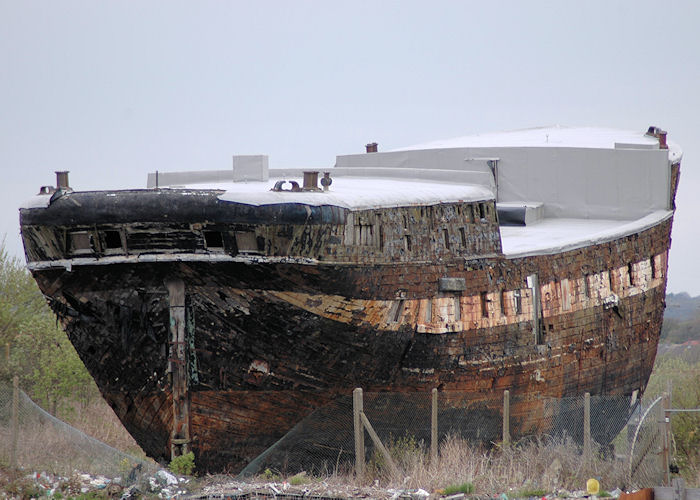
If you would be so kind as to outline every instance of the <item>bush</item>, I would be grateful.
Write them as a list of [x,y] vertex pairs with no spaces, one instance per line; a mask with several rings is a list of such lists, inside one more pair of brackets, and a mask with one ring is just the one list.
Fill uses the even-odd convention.
[[170,471],[178,475],[192,475],[196,467],[194,461],[194,453],[191,451],[183,455],[175,457],[170,463],[169,466]]

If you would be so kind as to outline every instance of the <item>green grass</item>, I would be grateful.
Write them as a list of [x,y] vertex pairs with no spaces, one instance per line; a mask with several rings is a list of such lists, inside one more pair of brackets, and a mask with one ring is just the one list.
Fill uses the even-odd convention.
[[517,492],[515,496],[517,498],[543,497],[548,494],[547,490],[541,489],[524,489]]
[[305,475],[307,474],[303,473],[300,473],[289,478],[288,481],[290,485],[296,486],[306,484],[310,482],[310,478]]
[[470,494],[474,492],[475,489],[473,484],[470,482],[466,482],[458,485],[450,485],[444,489],[444,495],[452,495],[458,493]]

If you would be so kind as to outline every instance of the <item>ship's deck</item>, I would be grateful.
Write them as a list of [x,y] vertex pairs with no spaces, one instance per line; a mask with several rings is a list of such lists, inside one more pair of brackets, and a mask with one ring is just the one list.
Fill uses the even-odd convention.
[[[270,191],[279,177],[265,182],[207,184],[206,188],[226,191],[219,198],[225,201],[238,202],[257,206],[269,204],[294,202],[316,206],[321,205],[334,205],[357,210],[362,209],[466,201],[479,201],[492,198],[493,194],[484,187],[405,179],[335,177],[329,192],[276,192]],[[569,218],[544,218],[526,226],[501,226],[501,232],[503,252],[509,259],[529,255],[547,255],[608,241],[649,228],[672,216],[673,212],[668,210],[657,210],[641,218],[630,220]],[[183,186],[194,189],[203,189],[202,183]]]
[[[328,191],[309,192],[271,191],[276,182],[285,178],[273,178],[265,182],[207,184],[205,189],[219,189],[227,192],[218,197],[222,200],[257,206],[284,203],[297,203],[314,206],[331,205],[355,210],[401,206],[435,204],[440,203],[481,201],[493,199],[493,193],[487,188],[476,185],[452,184],[409,179],[395,179],[346,177],[333,177],[333,183]],[[203,184],[184,185],[185,188],[204,189]],[[289,176],[288,180],[298,180],[298,176]],[[283,189],[291,188],[288,183]]]
[[531,255],[548,255],[608,241],[641,231],[655,225],[672,216],[673,211],[656,211],[644,217],[636,220],[608,220],[557,218],[546,218],[527,226],[504,226],[500,227],[503,251],[507,258],[513,258]]

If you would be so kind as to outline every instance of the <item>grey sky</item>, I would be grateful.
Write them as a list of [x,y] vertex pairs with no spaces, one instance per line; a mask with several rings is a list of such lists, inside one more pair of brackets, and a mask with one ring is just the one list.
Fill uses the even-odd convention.
[[685,151],[671,253],[669,291],[700,294],[700,275],[695,249],[700,247],[695,214],[700,213],[698,158],[700,147],[700,1],[475,2],[357,1],[346,2],[120,1],[0,1],[0,165],[1,171],[0,234],[7,233],[7,250],[21,256],[17,206],[44,184],[54,184],[54,170],[69,170],[74,189],[144,187],[149,170],[229,169],[231,154],[269,154],[271,166],[332,166],[336,154],[361,152],[365,143],[376,140],[382,150],[461,135],[555,124],[604,126],[643,130],[652,123],[666,129]]

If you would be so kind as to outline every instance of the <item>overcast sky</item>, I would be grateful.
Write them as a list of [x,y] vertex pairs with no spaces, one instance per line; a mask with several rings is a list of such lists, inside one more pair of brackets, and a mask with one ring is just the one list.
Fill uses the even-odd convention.
[[697,217],[700,209],[700,1],[426,1],[190,1],[66,1],[0,0],[0,230],[10,254],[21,256],[17,207],[42,185],[55,184],[54,170],[69,170],[74,189],[144,187],[149,170],[230,169],[232,154],[269,154],[271,167],[326,167],[334,164],[335,155],[363,151],[364,143],[376,141],[383,150],[455,136],[545,125],[603,126],[644,131],[651,124],[667,129],[670,139],[683,146],[684,155],[670,261],[669,291],[700,295],[700,275],[697,251],[700,245]]

